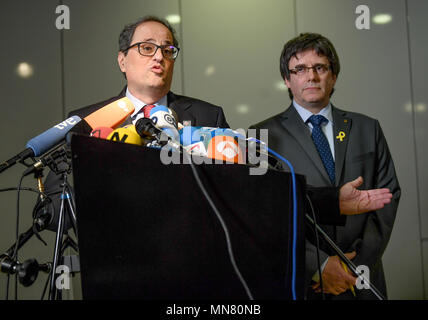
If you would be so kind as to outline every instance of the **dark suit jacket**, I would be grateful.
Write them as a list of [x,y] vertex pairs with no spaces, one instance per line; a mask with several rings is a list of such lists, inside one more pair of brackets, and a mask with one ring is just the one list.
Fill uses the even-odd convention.
[[[191,126],[206,126],[211,127],[230,128],[227,122],[222,108],[201,100],[184,96],[177,95],[171,92],[169,92],[167,96],[168,103],[168,107],[176,112],[178,117],[178,121],[183,123],[183,121],[191,121]],[[126,86],[118,95],[107,100],[82,108],[70,112],[69,116],[77,115],[82,118],[83,118],[114,101],[123,97],[126,95]]]
[[[361,114],[341,110],[332,106],[335,156],[336,186],[340,186],[360,176],[365,180],[360,189],[389,188],[393,194],[392,202],[379,211],[347,217],[345,226],[332,226],[322,225],[323,229],[341,249],[344,253],[356,250],[357,254],[353,261],[357,265],[367,265],[370,269],[370,280],[386,297],[386,287],[381,258],[389,240],[392,230],[401,193],[394,166],[386,141],[378,121]],[[311,137],[310,131],[292,104],[286,111],[257,124],[251,127],[268,129],[268,146],[290,161],[294,168],[296,173],[305,175],[308,184],[317,187],[332,186],[332,185]],[[317,269],[316,251],[312,236],[308,234],[308,239],[306,251],[306,276],[311,278]],[[320,239],[320,251],[321,264],[328,256],[336,254]],[[374,299],[374,295],[368,290],[356,290],[357,297],[363,299]],[[348,291],[338,297],[349,298],[353,295]]]

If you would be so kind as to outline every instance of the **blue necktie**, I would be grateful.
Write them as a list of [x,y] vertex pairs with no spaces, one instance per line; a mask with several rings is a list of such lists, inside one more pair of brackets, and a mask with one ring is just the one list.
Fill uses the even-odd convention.
[[335,184],[335,166],[330,147],[328,141],[321,128],[321,124],[328,121],[324,116],[320,115],[313,115],[307,120],[313,125],[312,134],[312,138],[326,170],[333,185]]

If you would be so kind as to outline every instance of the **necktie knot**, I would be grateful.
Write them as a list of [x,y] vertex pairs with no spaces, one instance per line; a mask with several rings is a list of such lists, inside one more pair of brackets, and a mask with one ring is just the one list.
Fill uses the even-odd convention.
[[328,119],[321,115],[313,115],[307,120],[314,126],[319,126],[323,123],[328,122]]
[[155,105],[146,105],[138,111],[133,117],[133,119],[136,119],[138,115],[142,114],[145,117],[143,118],[148,118],[150,117],[150,113],[151,109],[155,107]]
[[155,107],[155,105],[146,105],[141,109],[141,112],[145,113],[144,114],[145,119],[150,117],[150,113],[151,109]]

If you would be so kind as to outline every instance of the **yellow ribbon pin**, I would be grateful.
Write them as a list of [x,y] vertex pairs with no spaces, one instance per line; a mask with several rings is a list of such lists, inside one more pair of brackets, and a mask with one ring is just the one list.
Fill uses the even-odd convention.
[[340,131],[338,136],[336,136],[336,139],[340,139],[341,143],[342,142],[346,135],[345,134],[343,131]]

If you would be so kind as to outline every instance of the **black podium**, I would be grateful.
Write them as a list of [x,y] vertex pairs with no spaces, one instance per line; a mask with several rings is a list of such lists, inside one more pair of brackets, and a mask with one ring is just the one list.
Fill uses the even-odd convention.
[[[174,300],[249,299],[232,266],[227,249],[225,234],[218,219],[197,184],[189,164],[162,164],[159,150],[76,135],[72,139],[73,175],[74,181],[83,299],[163,299]],[[270,170],[262,176],[249,175],[249,166],[233,164],[195,165],[202,182],[220,213],[229,231],[236,264],[255,299],[292,299],[293,255],[293,224],[291,182],[291,174]],[[304,200],[305,184],[304,177],[297,175],[297,197],[298,209],[295,266],[295,291],[298,299],[302,299],[304,290]]]

